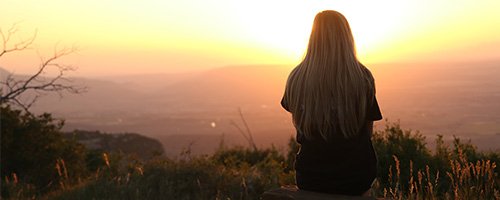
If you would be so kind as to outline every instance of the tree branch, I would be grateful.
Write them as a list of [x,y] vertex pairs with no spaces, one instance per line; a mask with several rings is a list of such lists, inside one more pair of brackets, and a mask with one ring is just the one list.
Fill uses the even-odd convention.
[[[66,78],[66,72],[76,70],[76,68],[70,65],[66,65],[56,62],[61,58],[77,51],[76,47],[68,48],[64,48],[58,51],[56,46],[53,53],[53,54],[50,58],[46,59],[40,56],[40,63],[37,71],[33,74],[24,79],[17,77],[13,74],[8,74],[5,79],[5,81],[0,81],[0,104],[4,103],[17,105],[29,113],[29,108],[37,101],[39,97],[45,93],[57,92],[61,97],[63,92],[76,93],[82,93],[86,91],[86,87],[79,87],[74,85],[70,79]],[[22,51],[28,49],[33,43],[36,37],[36,31],[32,38],[22,40],[9,48],[8,44],[11,38],[17,31],[17,25],[15,24],[5,33],[0,30],[3,42],[3,49],[0,53],[0,58],[7,53],[15,51]],[[21,101],[21,96],[29,91],[36,92],[35,96],[26,101]],[[49,68],[55,68],[58,73],[52,77],[42,76]]]
[[9,53],[15,51],[21,51],[27,49],[32,45],[35,40],[37,36],[38,31],[36,29],[33,35],[34,36],[32,36],[26,39],[22,39],[11,47],[9,49],[8,45],[9,41],[10,41],[12,36],[17,33],[18,29],[17,27],[17,23],[14,23],[11,28],[5,34],[0,28],[0,34],[2,37],[3,42],[2,49],[0,52],[0,56],[1,58],[4,54]]

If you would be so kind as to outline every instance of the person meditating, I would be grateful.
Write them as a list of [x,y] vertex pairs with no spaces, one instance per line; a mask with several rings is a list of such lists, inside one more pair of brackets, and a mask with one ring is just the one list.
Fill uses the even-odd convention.
[[337,11],[327,10],[317,14],[314,20],[306,54],[301,63],[296,66],[289,75],[281,105],[292,114],[293,123],[297,131],[296,138],[301,147],[296,156],[295,168],[296,172],[296,182],[299,189],[318,192],[346,195],[365,195],[369,193],[372,184],[376,177],[377,159],[372,144],[371,137],[373,129],[373,121],[381,120],[382,116],[375,95],[375,88],[374,79],[370,71],[357,59],[354,42],[350,27],[345,17]]

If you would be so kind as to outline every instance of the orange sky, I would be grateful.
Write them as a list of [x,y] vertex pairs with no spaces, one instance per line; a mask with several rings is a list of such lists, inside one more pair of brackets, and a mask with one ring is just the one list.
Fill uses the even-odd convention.
[[64,62],[78,66],[77,75],[99,75],[189,71],[229,65],[266,64],[286,64],[292,67],[301,59],[314,15],[320,10],[333,9],[342,12],[348,19],[352,26],[360,58],[365,63],[412,61],[459,61],[500,60],[500,0],[423,0],[339,1],[305,0],[301,1],[287,0],[255,0],[249,1],[227,0],[146,0],[142,1],[132,0],[88,0],[84,1],[70,0],[41,1],[37,0],[1,0],[0,5],[0,29],[5,32],[13,23],[19,22],[20,31],[15,39],[27,38],[37,29],[38,35],[33,50],[6,55],[0,59],[0,66],[19,73],[28,73],[35,70],[39,60],[35,49],[47,58],[56,44],[60,47],[76,45],[80,48],[79,52],[68,57]]

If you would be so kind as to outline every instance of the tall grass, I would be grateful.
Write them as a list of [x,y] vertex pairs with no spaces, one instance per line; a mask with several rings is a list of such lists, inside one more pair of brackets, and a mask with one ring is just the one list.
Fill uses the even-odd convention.
[[[425,169],[420,169],[414,170],[412,160],[409,164],[410,168],[408,169],[410,176],[406,187],[402,185],[400,162],[397,156],[393,156],[395,165],[390,166],[388,174],[388,187],[383,188],[383,197],[393,199],[413,199],[417,200],[438,199],[451,199],[458,200],[462,199],[466,200],[473,199],[500,199],[499,183],[499,179],[498,175],[495,171],[496,167],[496,163],[489,160],[479,160],[474,163],[468,162],[466,157],[459,148],[459,157],[456,159],[450,159],[449,162],[452,170],[443,172],[446,175],[442,177],[439,170],[434,175],[431,171],[429,165],[425,165]],[[448,188],[438,192],[437,189],[442,182],[449,183]]]
[[[54,171],[59,176],[50,183],[60,185],[59,190],[40,194],[39,189],[18,179],[16,174],[3,175],[2,186],[2,198],[9,199],[158,199],[258,199],[264,191],[286,185],[294,184],[293,159],[299,145],[292,139],[289,144],[290,151],[286,154],[274,148],[260,149],[237,147],[228,148],[222,145],[213,155],[191,155],[189,149],[176,159],[158,157],[145,161],[122,155],[104,153],[95,158],[100,162],[94,162],[91,174],[83,178],[72,177],[71,168],[63,159],[57,159],[54,163]],[[386,129],[374,134],[374,145],[378,153],[379,165],[379,176],[373,188],[373,196],[392,199],[500,199],[500,181],[497,165],[500,154],[492,152],[488,153],[478,152],[473,145],[454,139],[451,148],[438,137],[436,150],[432,153],[426,147],[422,136],[416,135],[410,131],[402,131],[398,125],[389,125]]]
[[220,150],[212,156],[193,156],[189,155],[177,160],[159,158],[143,163],[137,163],[127,166],[127,169],[113,169],[112,162],[101,168],[92,179],[81,185],[75,186],[74,188],[49,195],[50,199],[181,199],[257,199],[266,190],[288,184],[293,184],[293,172],[284,173],[284,160],[277,150],[270,149],[264,150],[257,150],[242,148],[234,148],[232,149]]

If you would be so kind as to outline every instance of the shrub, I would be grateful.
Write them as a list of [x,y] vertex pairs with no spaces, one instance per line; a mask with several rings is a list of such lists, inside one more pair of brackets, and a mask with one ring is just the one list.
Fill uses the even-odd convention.
[[28,191],[36,191],[36,194],[42,194],[57,189],[63,188],[78,181],[82,177],[86,176],[85,159],[85,148],[74,141],[65,139],[60,132],[63,122],[54,120],[51,115],[46,113],[38,116],[12,109],[8,106],[4,105],[0,107],[2,115],[1,134],[1,174],[5,177],[2,177],[2,198],[8,198],[17,195],[18,191],[10,189],[20,188],[18,184],[15,188],[10,186],[14,183],[27,185],[23,191],[29,196],[35,195]]
[[[387,122],[384,130],[380,131],[375,131],[372,138],[374,148],[377,154],[378,162],[378,168],[377,175],[382,187],[387,187],[388,185],[390,166],[395,166],[396,162],[393,158],[395,155],[399,160],[400,168],[406,169],[410,169],[410,161],[412,161],[413,167],[420,169],[424,168],[431,158],[431,155],[428,149],[426,148],[425,137],[418,133],[411,130],[403,130],[398,123],[391,123]],[[400,176],[402,187],[406,189],[407,188],[410,175],[410,172],[405,170],[401,172]]]

